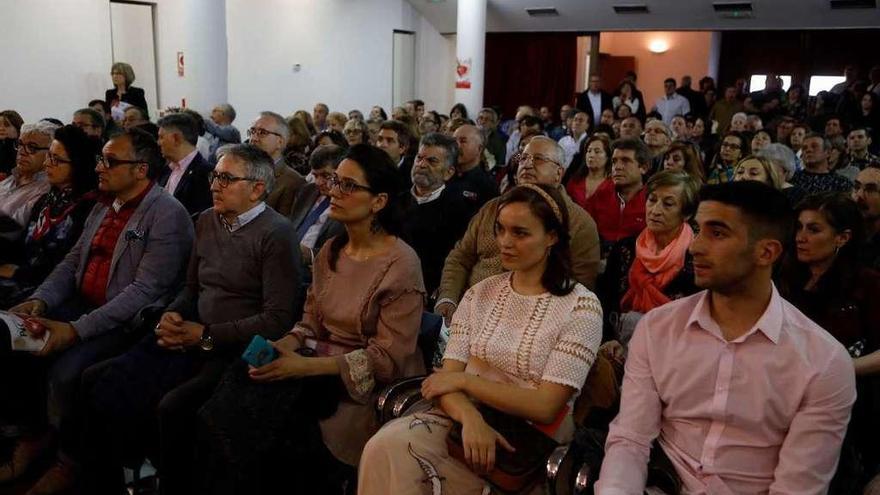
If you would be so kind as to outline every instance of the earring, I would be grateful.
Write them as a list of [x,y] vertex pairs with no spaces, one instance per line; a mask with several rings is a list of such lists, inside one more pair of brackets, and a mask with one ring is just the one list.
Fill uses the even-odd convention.
[[379,233],[382,229],[382,227],[378,220],[377,216],[374,216],[371,221],[370,228],[370,232],[374,234]]

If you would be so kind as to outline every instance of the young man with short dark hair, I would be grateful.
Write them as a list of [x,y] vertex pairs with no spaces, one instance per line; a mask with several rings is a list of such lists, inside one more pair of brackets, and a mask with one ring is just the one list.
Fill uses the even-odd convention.
[[696,285],[707,290],[669,303],[646,314],[636,328],[627,357],[620,410],[609,431],[601,475],[594,491],[599,495],[642,493],[647,484],[650,449],[655,441],[660,455],[668,458],[682,484],[682,492],[732,495],[736,493],[825,493],[833,476],[856,394],[854,367],[845,347],[780,296],[772,281],[773,268],[791,234],[793,220],[787,200],[781,192],[754,180],[704,187],[696,218],[700,229],[691,246]]

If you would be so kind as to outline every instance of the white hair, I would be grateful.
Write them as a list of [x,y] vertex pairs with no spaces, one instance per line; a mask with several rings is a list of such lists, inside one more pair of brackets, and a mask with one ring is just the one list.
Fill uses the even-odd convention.
[[769,160],[773,163],[781,166],[784,171],[784,177],[787,182],[792,178],[795,172],[795,167],[796,157],[793,151],[788,147],[779,143],[772,143],[756,153],[755,156],[764,158]]
[[54,138],[55,133],[61,126],[45,120],[41,120],[35,123],[24,124],[20,130],[20,135],[31,133],[35,133],[42,134],[49,137],[50,139]]
[[554,151],[554,161],[564,168],[568,164],[565,164],[565,154],[564,150],[561,145],[553,139],[543,135],[540,135],[533,137],[529,144],[537,142],[545,142],[553,145]]

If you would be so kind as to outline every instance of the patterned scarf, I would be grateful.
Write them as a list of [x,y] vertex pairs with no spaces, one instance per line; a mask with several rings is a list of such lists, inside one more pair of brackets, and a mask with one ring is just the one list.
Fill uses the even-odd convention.
[[38,241],[44,236],[53,230],[55,226],[64,221],[76,206],[81,197],[75,197],[72,187],[62,190],[52,187],[46,196],[41,209],[37,215],[36,223],[30,235],[32,241]]

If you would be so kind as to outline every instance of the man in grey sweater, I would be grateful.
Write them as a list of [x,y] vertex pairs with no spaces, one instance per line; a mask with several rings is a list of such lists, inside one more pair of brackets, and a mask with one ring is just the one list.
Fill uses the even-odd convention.
[[[120,493],[121,460],[144,451],[158,452],[159,473],[163,494],[192,493],[196,412],[212,393],[228,364],[239,356],[253,336],[259,334],[270,340],[280,338],[294,323],[293,309],[299,293],[301,268],[298,244],[292,223],[263,202],[273,185],[272,159],[253,145],[236,145],[225,151],[212,175],[213,209],[203,212],[196,225],[196,240],[190,260],[186,286],[161,316],[153,334],[144,339],[128,353],[87,370],[83,379],[83,392],[89,399],[86,424],[87,452],[85,456],[85,493]],[[158,441],[142,434],[158,429]]]

